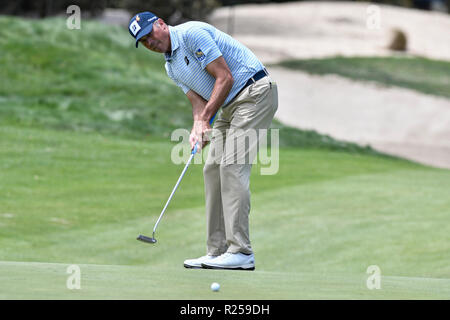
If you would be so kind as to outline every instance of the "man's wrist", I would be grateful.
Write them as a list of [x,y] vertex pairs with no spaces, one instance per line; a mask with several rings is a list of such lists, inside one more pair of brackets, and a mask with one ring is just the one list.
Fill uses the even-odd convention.
[[211,119],[214,115],[214,114],[217,113],[208,109],[213,109],[213,110],[215,109],[208,106],[210,105],[206,105],[202,112],[200,114],[199,120],[204,121],[209,123]]
[[206,122],[209,122],[209,118],[208,118],[207,114],[203,113],[201,114],[200,115],[200,116],[198,120]]
[[208,120],[205,120],[207,119],[201,116],[194,118],[194,123],[203,122],[208,122]]

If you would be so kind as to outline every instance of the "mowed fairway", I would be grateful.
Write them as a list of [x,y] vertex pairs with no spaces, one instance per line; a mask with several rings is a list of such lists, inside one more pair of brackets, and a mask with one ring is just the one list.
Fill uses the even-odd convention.
[[[271,176],[259,175],[260,165],[254,166],[252,181],[251,235],[256,258],[256,272],[232,272],[208,270],[187,270],[182,267],[183,260],[205,254],[205,217],[203,205],[202,165],[191,165],[157,232],[158,244],[149,245],[134,240],[140,232],[151,236],[151,230],[183,166],[173,164],[170,159],[173,144],[162,138],[130,139],[92,133],[70,132],[5,124],[0,129],[0,274],[0,298],[5,299],[251,299],[450,299],[450,197],[450,171],[428,168],[408,162],[384,157],[309,149],[280,149],[279,174]],[[81,290],[69,290],[66,286],[68,265],[77,264],[81,270]],[[377,265],[381,271],[381,290],[369,290],[366,286],[369,265]],[[221,284],[221,291],[215,294],[208,288],[213,281]]]

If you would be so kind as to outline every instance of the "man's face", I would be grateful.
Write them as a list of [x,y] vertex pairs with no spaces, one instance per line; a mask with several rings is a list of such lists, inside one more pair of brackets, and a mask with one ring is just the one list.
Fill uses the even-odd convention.
[[153,28],[151,32],[143,37],[138,41],[142,44],[148,49],[155,52],[162,53],[169,53],[171,48],[171,44],[169,30],[167,26],[162,19],[159,19],[153,24]]

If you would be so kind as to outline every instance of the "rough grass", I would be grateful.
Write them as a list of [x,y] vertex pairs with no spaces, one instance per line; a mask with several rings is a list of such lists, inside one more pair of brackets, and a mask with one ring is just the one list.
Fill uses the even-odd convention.
[[[136,49],[127,30],[116,26],[103,25],[98,22],[83,20],[82,30],[68,30],[64,19],[56,18],[41,20],[27,20],[10,17],[0,17],[0,120],[0,124],[14,124],[86,132],[99,132],[140,139],[150,136],[169,138],[174,129],[181,128],[190,129],[192,125],[191,106],[182,91],[172,83],[166,74],[162,55],[153,53],[143,48]],[[356,144],[334,140],[330,137],[320,135],[313,131],[303,131],[285,126],[275,121],[273,126],[280,129],[280,145],[296,147],[316,147],[360,153],[378,154],[369,147],[360,147]]]
[[287,68],[301,70],[309,73],[322,75],[327,74],[335,74],[358,81],[370,81],[387,86],[396,86],[410,89],[429,94],[450,98],[450,62],[444,61],[432,60],[420,57],[335,57],[331,58],[296,60],[283,61],[280,65]]

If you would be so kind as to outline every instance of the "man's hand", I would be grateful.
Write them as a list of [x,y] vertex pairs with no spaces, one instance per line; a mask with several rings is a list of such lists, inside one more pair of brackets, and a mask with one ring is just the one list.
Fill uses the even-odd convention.
[[193,149],[197,141],[198,143],[199,141],[199,148],[203,148],[208,144],[210,139],[209,134],[211,130],[211,127],[208,121],[198,120],[194,122],[193,127],[191,131],[190,138],[191,149]]

